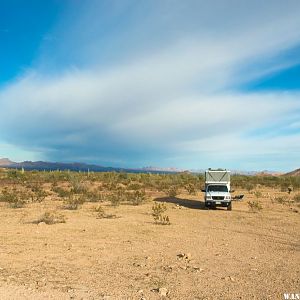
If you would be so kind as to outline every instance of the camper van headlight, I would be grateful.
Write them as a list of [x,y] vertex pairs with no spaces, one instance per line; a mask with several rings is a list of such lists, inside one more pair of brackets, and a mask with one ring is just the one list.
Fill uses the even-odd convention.
[[231,196],[229,195],[227,196],[225,196],[225,200],[230,200],[231,198]]
[[212,197],[210,196],[206,196],[206,200],[212,200]]

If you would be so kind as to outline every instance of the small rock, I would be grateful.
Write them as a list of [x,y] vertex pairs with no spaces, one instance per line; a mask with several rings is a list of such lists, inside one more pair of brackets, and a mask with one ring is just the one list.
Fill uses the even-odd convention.
[[46,223],[44,222],[39,222],[38,225],[41,226],[46,225]]
[[193,269],[197,272],[198,272],[205,270],[197,266],[193,266]]
[[166,297],[168,293],[168,292],[167,288],[163,287],[161,288],[159,288],[158,291],[161,296]]
[[184,259],[188,260],[191,259],[191,254],[189,253],[184,254],[186,253],[180,253],[176,255],[178,256],[177,257],[180,259]]

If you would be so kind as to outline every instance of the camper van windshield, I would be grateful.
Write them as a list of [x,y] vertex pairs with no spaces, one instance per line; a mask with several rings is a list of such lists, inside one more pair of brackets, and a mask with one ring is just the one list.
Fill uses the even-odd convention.
[[208,188],[208,192],[228,192],[228,189],[226,185],[209,185]]

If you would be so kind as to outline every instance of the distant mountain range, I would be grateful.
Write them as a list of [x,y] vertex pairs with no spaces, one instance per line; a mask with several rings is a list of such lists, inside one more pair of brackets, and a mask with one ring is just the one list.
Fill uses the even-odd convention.
[[[200,169],[196,170],[188,170],[173,168],[163,168],[150,166],[141,168],[129,168],[107,167],[102,166],[93,164],[79,163],[76,162],[72,163],[52,162],[36,161],[34,162],[30,161],[18,162],[14,162],[7,158],[2,158],[0,161],[0,167],[7,168],[13,168],[29,170],[59,170],[82,171],[107,172],[118,172],[141,173],[178,173],[182,172],[197,173],[202,173],[205,171]],[[286,174],[274,171],[268,171],[266,170],[257,172],[253,171],[248,172],[244,171],[231,170],[231,174],[254,175],[265,176],[272,175],[277,176],[281,175],[294,176],[300,176],[300,169],[298,169],[293,171]]]
[[2,158],[0,161],[0,167],[9,168],[15,168],[20,169],[24,168],[26,170],[62,170],[79,171],[83,171],[106,172],[119,172],[140,173],[144,173],[148,172],[153,173],[175,173],[182,172],[183,170],[172,168],[160,168],[150,167],[138,168],[134,169],[128,168],[106,167],[93,164],[79,163],[76,162],[72,163],[52,162],[36,161],[34,162],[30,161],[18,162],[14,162],[7,158]]
[[300,168],[298,169],[297,169],[291,172],[289,172],[283,175],[290,176],[300,176]]

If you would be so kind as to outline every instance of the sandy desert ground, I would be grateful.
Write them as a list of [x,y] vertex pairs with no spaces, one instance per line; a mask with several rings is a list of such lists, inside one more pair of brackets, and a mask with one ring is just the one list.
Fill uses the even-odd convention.
[[[152,199],[140,206],[124,205],[113,207],[107,203],[102,205],[106,212],[116,215],[116,218],[97,219],[97,214],[94,210],[96,203],[84,203],[79,210],[61,210],[61,201],[55,201],[48,196],[42,203],[32,203],[18,209],[9,208],[6,203],[1,203],[0,216],[0,299],[206,299],[283,299],[283,293],[298,293],[300,286],[300,229],[299,206],[292,203],[288,204],[272,203],[273,194],[285,196],[287,194],[271,189],[261,189],[260,200],[264,208],[256,213],[250,212],[246,201],[256,198],[253,193],[238,189],[236,193],[246,194],[243,202],[234,202],[232,212],[224,209],[205,210],[202,203],[203,193],[192,196],[181,194],[174,198],[167,198],[162,193],[152,194]],[[166,202],[167,211],[172,225],[156,225],[153,220],[151,208],[154,200]],[[55,210],[64,215],[67,223],[48,225],[44,223],[34,224],[41,214]]]

